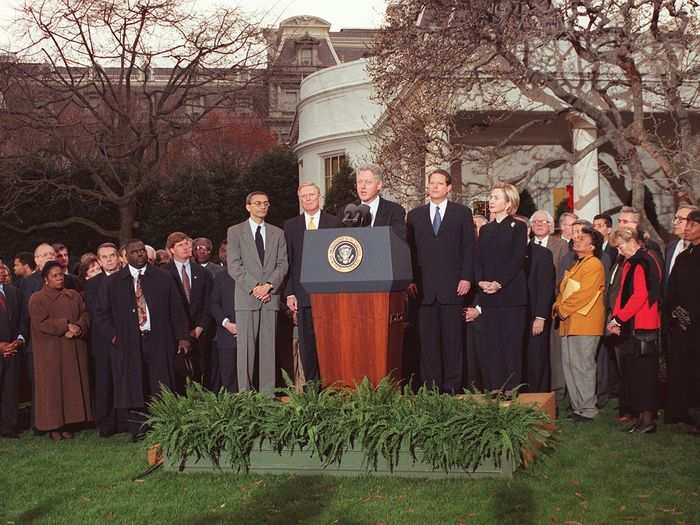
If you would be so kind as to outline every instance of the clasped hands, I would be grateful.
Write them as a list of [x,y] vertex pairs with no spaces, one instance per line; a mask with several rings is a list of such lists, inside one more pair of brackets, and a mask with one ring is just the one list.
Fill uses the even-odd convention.
[[79,337],[82,334],[82,330],[80,326],[76,324],[68,322],[68,328],[64,336],[65,337],[70,339]]
[[3,358],[7,358],[11,357],[16,354],[19,347],[23,342],[19,339],[11,342],[0,342],[0,353]]
[[[459,296],[464,296],[469,292],[471,284],[470,281],[464,280],[460,280],[457,285],[456,294]],[[407,289],[409,296],[415,298],[418,294],[418,289],[416,283],[410,283]]]
[[490,295],[498,292],[502,287],[500,283],[496,281],[478,281],[478,285],[483,292]]
[[257,299],[264,303],[270,302],[271,298],[271,292],[273,288],[272,284],[266,283],[262,283],[264,284],[259,284],[254,287],[252,291],[252,295]]

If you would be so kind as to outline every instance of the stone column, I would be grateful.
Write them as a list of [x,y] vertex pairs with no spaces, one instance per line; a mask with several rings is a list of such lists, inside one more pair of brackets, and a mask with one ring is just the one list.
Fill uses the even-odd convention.
[[[585,156],[572,166],[572,170],[574,194],[574,212],[582,219],[592,221],[594,216],[600,213],[600,188],[598,164],[598,153],[596,149]],[[583,150],[597,139],[597,129],[595,125],[581,115],[570,115],[569,120],[572,130],[572,149],[575,154]]]

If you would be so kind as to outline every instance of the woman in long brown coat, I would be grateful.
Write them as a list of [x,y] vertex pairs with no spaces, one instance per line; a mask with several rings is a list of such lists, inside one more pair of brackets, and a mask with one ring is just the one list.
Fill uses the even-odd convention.
[[55,441],[73,438],[68,426],[93,420],[89,383],[87,346],[85,340],[88,327],[88,318],[83,300],[78,292],[64,288],[64,275],[61,266],[56,261],[49,261],[43,269],[44,288],[31,296],[29,309],[34,356],[35,390],[35,425],[38,430],[49,431],[50,438]]

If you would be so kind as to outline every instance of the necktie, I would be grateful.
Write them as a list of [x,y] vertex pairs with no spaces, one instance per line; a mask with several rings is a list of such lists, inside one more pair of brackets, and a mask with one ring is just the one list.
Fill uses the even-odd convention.
[[4,291],[0,289],[0,311],[5,311],[6,309],[6,303]]
[[536,239],[536,244],[542,246],[542,241],[540,239]]
[[265,251],[264,244],[261,232],[261,225],[258,225],[256,230],[255,237],[255,242],[259,257],[261,265],[264,265],[264,259]]
[[689,246],[689,241],[685,240],[687,241],[683,241],[683,246],[681,251],[685,251]]
[[315,223],[315,219],[314,215],[309,217],[308,228],[306,229],[311,230],[315,230],[317,229],[317,225]]
[[440,208],[436,206],[436,209],[432,225],[433,226],[434,234],[437,235],[441,224]]
[[135,293],[138,318],[139,325],[141,328],[147,323],[148,319],[147,304],[143,293],[142,286],[142,275],[139,271],[136,281]]
[[184,292],[188,303],[192,302],[191,301],[191,283],[184,264],[181,267],[181,275],[183,286]]

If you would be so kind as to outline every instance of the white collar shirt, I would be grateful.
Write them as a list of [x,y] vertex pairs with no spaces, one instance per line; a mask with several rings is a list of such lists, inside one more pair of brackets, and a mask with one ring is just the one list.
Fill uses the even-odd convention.
[[440,211],[440,215],[441,221],[444,220],[448,200],[446,199],[441,202],[442,203],[436,204],[430,201],[430,218],[431,224],[434,222],[436,210],[439,209]]
[[183,266],[190,282],[190,285],[192,285],[192,277],[190,261],[181,262],[174,260],[175,265],[177,270],[178,277],[182,280],[182,271]]
[[541,239],[535,236],[533,239],[535,243],[541,246],[546,248],[548,244],[549,236],[549,234]]
[[314,221],[315,229],[319,229],[320,215],[321,211],[320,209],[315,212],[315,213],[310,215],[305,212],[304,211],[305,222],[305,226],[308,231],[309,228],[309,222],[311,217],[313,217]]
[[361,202],[370,208],[371,220],[371,226],[374,226],[376,216],[378,212],[378,208],[380,200],[380,196],[378,194],[373,201],[367,202]]
[[255,222],[252,218],[249,218],[249,223],[254,240],[259,225],[261,228],[260,230],[263,241],[263,247],[267,246],[266,245],[266,224],[264,221],[259,224]]

